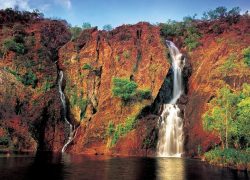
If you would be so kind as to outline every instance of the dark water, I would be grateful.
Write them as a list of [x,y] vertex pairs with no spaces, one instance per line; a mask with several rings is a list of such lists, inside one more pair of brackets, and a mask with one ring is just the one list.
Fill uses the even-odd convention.
[[0,157],[0,180],[28,179],[33,180],[41,179],[45,180],[50,179],[56,180],[57,179],[68,179],[73,180],[78,179],[103,180],[128,180],[139,179],[146,180],[144,179],[175,180],[199,180],[203,179],[207,180],[226,179],[224,180],[239,179],[248,179],[249,177],[246,172],[240,172],[223,168],[216,168],[206,164],[198,160],[183,159],[175,158],[124,158],[96,156],[64,155],[59,155],[41,154],[43,155],[31,156],[13,156],[9,157],[3,156]]

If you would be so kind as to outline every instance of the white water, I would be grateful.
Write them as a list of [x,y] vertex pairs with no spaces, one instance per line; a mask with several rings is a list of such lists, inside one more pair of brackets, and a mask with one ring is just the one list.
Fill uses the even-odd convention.
[[185,64],[185,60],[182,55],[174,44],[174,43],[170,41],[165,41],[169,49],[172,61],[173,75],[174,73],[173,82],[173,96],[169,104],[163,104],[163,111],[160,118],[159,123],[160,123],[158,139],[157,150],[157,155],[161,157],[180,157],[183,152],[183,144],[184,140],[183,135],[183,120],[180,116],[180,110],[176,103],[179,98],[183,92],[182,74],[182,70]]
[[72,124],[68,121],[66,116],[67,112],[66,102],[65,100],[65,96],[63,92],[62,91],[62,87],[63,75],[63,71],[60,71],[59,74],[59,89],[60,97],[63,107],[63,116],[65,121],[69,126],[69,135],[68,139],[64,145],[61,151],[63,153],[64,153],[69,144],[73,141],[75,132],[76,131],[75,128],[73,128]]

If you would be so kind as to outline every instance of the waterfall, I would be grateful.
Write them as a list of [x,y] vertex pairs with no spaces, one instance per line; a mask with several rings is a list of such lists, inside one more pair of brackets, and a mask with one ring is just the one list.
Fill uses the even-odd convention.
[[165,41],[169,49],[172,61],[173,77],[173,93],[172,98],[169,104],[164,104],[162,113],[159,122],[159,132],[157,148],[157,155],[161,157],[180,157],[183,152],[183,144],[184,140],[183,135],[183,120],[180,116],[180,109],[176,103],[177,101],[184,91],[182,79],[182,70],[185,64],[185,59],[173,42],[169,41]]
[[60,71],[59,74],[59,89],[60,97],[63,107],[63,116],[65,121],[69,126],[69,134],[68,139],[64,145],[61,151],[63,153],[64,153],[67,147],[73,140],[76,133],[75,133],[76,131],[74,127],[73,129],[73,125],[68,121],[67,116],[67,108],[65,98],[65,96],[62,90],[63,73],[63,71]]

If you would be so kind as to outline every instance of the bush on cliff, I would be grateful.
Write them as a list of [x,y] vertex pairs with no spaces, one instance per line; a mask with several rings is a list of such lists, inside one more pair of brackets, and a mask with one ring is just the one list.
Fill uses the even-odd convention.
[[107,132],[106,130],[108,136],[111,136],[111,144],[108,146],[112,146],[111,147],[115,145],[119,139],[120,137],[124,136],[129,132],[134,129],[136,122],[137,118],[134,116],[130,116],[132,117],[128,117],[124,123],[118,124],[115,128],[113,122],[109,122],[109,124],[107,130]]
[[122,78],[113,78],[112,80],[113,86],[112,91],[114,96],[119,97],[120,97],[122,100],[127,101],[133,97],[136,93],[136,90],[138,86],[135,82],[128,79]]
[[143,89],[137,90],[138,85],[137,84],[137,83],[128,79],[122,78],[113,78],[112,82],[113,84],[112,91],[114,96],[117,97],[121,98],[125,103],[133,99],[137,101],[137,100],[150,99],[151,97],[151,93],[150,89]]
[[250,47],[243,49],[243,52],[242,50],[243,53],[245,65],[246,63],[250,68]]
[[3,43],[3,48],[5,52],[9,51],[13,51],[19,54],[24,54],[25,52],[25,48],[24,44],[15,42],[14,39],[6,39]]

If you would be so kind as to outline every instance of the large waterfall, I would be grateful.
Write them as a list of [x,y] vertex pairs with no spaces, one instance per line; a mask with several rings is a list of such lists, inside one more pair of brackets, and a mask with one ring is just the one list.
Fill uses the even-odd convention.
[[159,122],[160,123],[158,140],[157,149],[157,155],[161,157],[180,157],[183,152],[183,144],[184,140],[183,135],[183,120],[180,116],[180,109],[176,103],[179,98],[184,91],[182,79],[182,70],[185,64],[185,59],[173,42],[169,41],[165,41],[169,49],[172,61],[173,77],[173,95],[171,100],[168,104],[164,104],[162,113]]
[[63,71],[60,71],[59,74],[59,89],[60,97],[63,107],[63,116],[65,121],[69,126],[69,134],[68,139],[64,145],[61,151],[62,153],[65,152],[66,149],[69,144],[73,141],[75,132],[76,131],[72,124],[68,121],[67,116],[67,109],[66,105],[65,96],[62,90],[63,73]]

